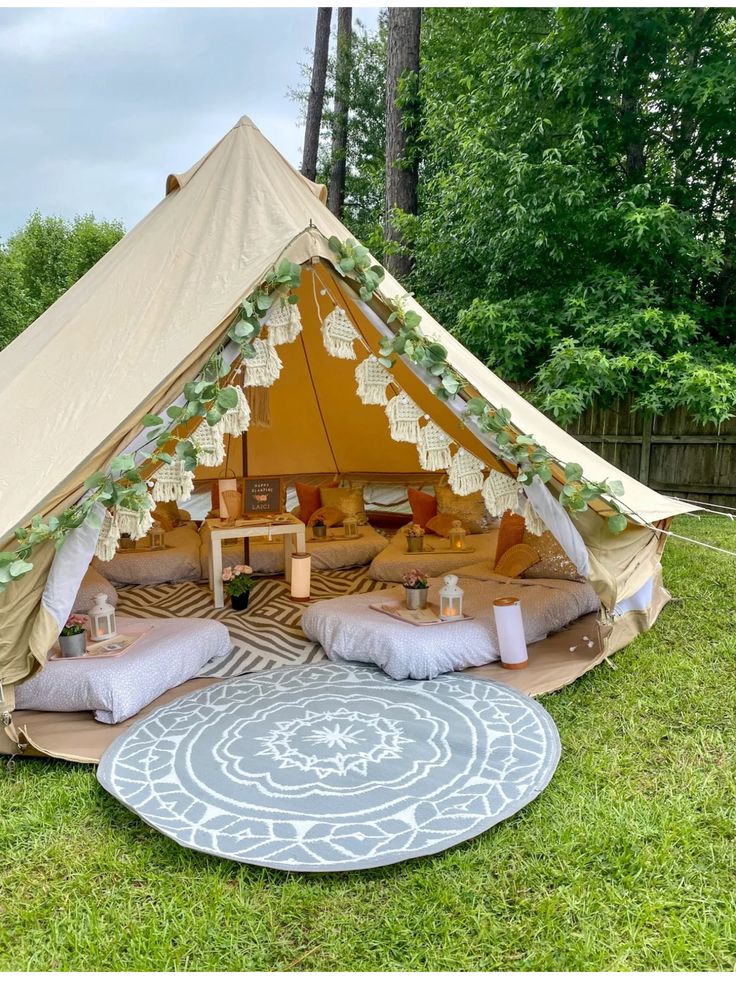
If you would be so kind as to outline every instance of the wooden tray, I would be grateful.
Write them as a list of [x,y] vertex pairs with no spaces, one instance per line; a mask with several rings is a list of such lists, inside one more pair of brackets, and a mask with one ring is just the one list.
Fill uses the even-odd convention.
[[[118,634],[113,638],[93,643],[89,642],[85,654],[74,657],[64,657],[61,653],[58,641],[52,647],[47,660],[74,661],[116,657],[125,653],[144,635],[151,630],[151,626],[140,628],[130,628],[124,633]],[[118,647],[121,643],[125,646]]]
[[461,549],[455,549],[429,546],[425,545],[422,551],[418,552],[411,552],[407,547],[405,554],[410,555],[435,554],[451,554],[462,555],[474,553],[477,550],[473,547]]
[[359,533],[355,535],[348,536],[342,535],[328,535],[323,538],[307,538],[306,543],[321,543],[358,540],[362,537]]
[[400,603],[387,603],[381,604],[377,603],[369,605],[371,609],[375,610],[403,623],[419,627],[443,625],[466,622],[474,619],[473,617],[465,614],[456,620],[441,620],[439,616],[439,606],[435,604],[428,604],[424,610],[410,610]]

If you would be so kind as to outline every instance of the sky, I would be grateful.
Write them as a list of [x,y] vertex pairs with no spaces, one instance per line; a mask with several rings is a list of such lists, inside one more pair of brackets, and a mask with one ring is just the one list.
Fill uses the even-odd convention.
[[[0,241],[17,230],[34,210],[65,217],[92,213],[98,218],[121,219],[128,230],[162,198],[167,174],[187,170],[243,115],[248,115],[272,143],[296,166],[300,165],[302,138],[299,106],[289,97],[289,89],[304,83],[299,64],[309,62],[316,18],[316,8],[269,9],[123,8],[7,8],[0,11]],[[377,21],[378,9],[354,8],[354,16],[370,27]]]

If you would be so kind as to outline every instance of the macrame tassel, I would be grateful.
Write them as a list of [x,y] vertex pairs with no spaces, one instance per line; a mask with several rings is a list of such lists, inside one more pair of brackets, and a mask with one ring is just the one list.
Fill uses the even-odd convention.
[[239,386],[235,386],[238,400],[237,405],[224,413],[220,420],[212,429],[222,435],[238,436],[249,429],[251,419],[251,411],[244,392]]
[[271,314],[268,318],[268,339],[273,346],[293,342],[302,330],[302,324],[300,312],[297,304],[292,304],[282,300],[280,303],[274,303]]
[[359,338],[359,334],[350,320],[346,312],[341,307],[336,307],[323,321],[321,330],[325,348],[330,355],[339,358],[349,360],[356,360],[356,355],[353,346],[354,341]]
[[151,492],[152,497],[155,502],[161,502],[188,501],[191,497],[194,485],[192,472],[186,470],[182,461],[177,460],[169,464],[163,464],[155,473],[153,477],[155,482]]
[[403,391],[390,400],[386,407],[386,413],[389,420],[391,438],[397,442],[405,442],[417,444],[419,440],[419,421],[424,413]]
[[540,536],[547,530],[546,526],[534,509],[530,501],[526,499],[526,503],[524,507],[523,514],[525,521],[525,528],[531,535]]
[[132,540],[143,539],[154,523],[152,512],[155,508],[155,502],[150,494],[146,494],[146,505],[142,510],[137,510],[118,506],[115,511],[120,534],[128,534]]
[[494,517],[500,517],[507,510],[513,510],[517,509],[519,488],[516,480],[495,470],[491,470],[482,487],[482,495],[489,514]]
[[197,449],[197,461],[200,465],[210,467],[220,467],[225,460],[225,452],[224,441],[222,433],[210,427],[204,420],[194,431],[190,438]]
[[418,450],[420,466],[425,470],[432,471],[449,468],[451,464],[451,455],[450,450],[451,438],[431,420],[419,430]]
[[259,386],[270,387],[279,377],[283,366],[280,358],[272,344],[267,340],[256,338],[251,342],[255,352],[252,357],[244,359],[244,384],[248,386]]
[[109,511],[106,510],[102,523],[95,549],[95,556],[102,561],[106,562],[110,561],[114,558],[120,536],[120,530],[118,524],[117,516]]
[[364,405],[377,405],[386,406],[388,402],[386,394],[386,388],[392,381],[391,375],[375,356],[371,355],[357,366],[355,373],[357,385],[357,393]]
[[250,426],[260,428],[271,428],[271,422],[270,388],[256,387],[247,389],[246,394],[246,398],[251,410],[251,417]]
[[482,461],[468,452],[464,448],[460,448],[453,458],[448,471],[448,481],[454,493],[460,495],[468,495],[480,491],[483,485],[483,469],[484,465]]

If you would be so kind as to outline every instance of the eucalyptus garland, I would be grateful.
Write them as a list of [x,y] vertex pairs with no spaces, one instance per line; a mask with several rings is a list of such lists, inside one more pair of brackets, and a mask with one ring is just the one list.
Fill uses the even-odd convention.
[[[146,442],[133,453],[120,454],[111,460],[106,471],[95,472],[83,482],[86,494],[81,501],[46,519],[41,515],[34,516],[28,526],[16,528],[14,532],[18,545],[15,550],[0,552],[0,593],[10,583],[19,580],[33,569],[31,558],[34,549],[45,542],[53,542],[56,548],[60,548],[70,531],[88,521],[99,527],[101,523],[95,507],[99,502],[108,510],[117,507],[143,512],[150,509],[149,483],[156,479],[151,475],[159,465],[181,461],[187,471],[193,471],[198,465],[199,449],[189,436],[179,434],[183,427],[200,419],[214,427],[227,412],[238,405],[238,390],[226,381],[235,374],[222,355],[223,344],[212,355],[197,377],[184,385],[185,405],[170,405],[163,415],[146,414],[141,421],[146,431]],[[252,342],[260,331],[263,318],[275,303],[298,303],[298,297],[291,292],[300,283],[301,267],[284,259],[275,266],[260,285],[241,301],[235,322],[228,329],[226,338],[237,342],[241,359],[253,358],[255,351]]]
[[[433,393],[445,403],[454,396],[466,395],[465,420],[472,419],[481,433],[491,436],[497,456],[516,467],[518,481],[522,486],[531,484],[535,476],[547,484],[553,479],[553,466],[559,463],[533,436],[517,434],[512,426],[511,413],[508,409],[493,406],[483,397],[469,395],[469,383],[449,364],[447,349],[441,344],[427,338],[420,330],[421,318],[417,312],[406,307],[402,299],[388,298],[381,293],[379,287],[384,275],[383,268],[372,264],[367,250],[352,239],[342,242],[333,235],[328,244],[337,257],[336,267],[345,277],[357,280],[359,296],[368,303],[375,295],[390,311],[386,323],[397,325],[393,337],[381,339],[379,360],[387,368],[392,368],[397,357],[402,357],[423,369],[438,380]],[[592,500],[601,499],[615,512],[608,517],[608,528],[617,535],[627,527],[628,520],[615,499],[624,493],[623,484],[618,480],[595,482],[585,478],[582,467],[575,462],[564,465],[564,478],[560,490],[560,502],[570,512],[585,511]]]

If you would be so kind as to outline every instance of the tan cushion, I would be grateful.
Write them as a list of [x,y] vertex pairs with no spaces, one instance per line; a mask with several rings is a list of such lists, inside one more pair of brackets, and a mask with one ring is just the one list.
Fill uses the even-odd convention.
[[459,520],[463,528],[467,531],[464,525],[460,519],[454,515],[444,514],[437,514],[428,521],[426,525],[426,530],[444,538],[448,538],[455,522]]
[[322,507],[331,507],[339,509],[343,515],[354,515],[360,524],[367,522],[362,488],[320,487],[320,494]]
[[578,581],[584,581],[584,577],[580,576],[575,567],[551,532],[547,531],[540,536],[533,535],[525,531],[523,539],[523,543],[532,547],[540,556],[539,561],[527,569],[524,574],[524,578],[536,578],[559,579]]
[[511,578],[516,578],[532,566],[540,561],[540,554],[531,546],[519,543],[506,550],[496,565],[494,570],[497,574]]
[[321,520],[325,527],[333,527],[337,525],[341,525],[344,519],[344,513],[338,508],[329,506],[325,506],[318,509],[313,512],[307,524],[308,527],[312,526],[317,520]]
[[438,485],[436,491],[438,513],[460,520],[467,531],[473,534],[479,534],[488,531],[491,526],[491,522],[480,491],[467,495],[456,495],[448,485]]

